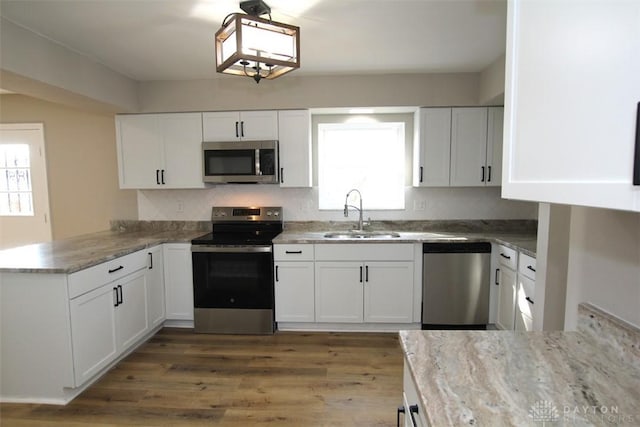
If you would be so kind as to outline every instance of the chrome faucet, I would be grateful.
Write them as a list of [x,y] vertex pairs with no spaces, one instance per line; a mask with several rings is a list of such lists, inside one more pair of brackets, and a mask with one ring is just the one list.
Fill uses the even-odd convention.
[[[344,212],[344,218],[348,217],[349,213],[349,207],[359,210],[358,231],[363,231],[363,217],[362,200],[362,196],[359,190],[355,189],[351,189],[347,194],[345,199]],[[348,204],[348,199],[352,192],[357,192],[359,196],[359,208],[355,206]]]

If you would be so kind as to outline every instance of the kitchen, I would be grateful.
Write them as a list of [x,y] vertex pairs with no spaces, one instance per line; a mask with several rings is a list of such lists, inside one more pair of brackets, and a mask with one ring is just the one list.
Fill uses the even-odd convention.
[[[342,221],[342,211],[326,213],[315,208],[315,190],[264,188],[242,189],[244,199],[235,199],[237,186],[226,187],[219,192],[215,190],[185,190],[121,191],[117,189],[118,171],[114,149],[115,133],[112,117],[104,117],[89,110],[85,111],[11,95],[2,95],[2,122],[45,121],[48,130],[61,132],[67,144],[74,144],[73,152],[55,151],[56,138],[47,135],[54,239],[108,229],[110,219],[177,220],[207,220],[213,204],[235,205],[254,198],[264,205],[283,205],[288,220]],[[476,188],[420,189],[410,188],[406,213],[386,213],[378,219],[534,219],[537,215],[542,227],[557,231],[547,234],[548,241],[538,241],[538,263],[543,255],[542,245],[567,257],[566,329],[575,329],[577,320],[577,303],[589,301],[631,323],[638,326],[638,214],[610,210],[542,204],[539,213],[529,205],[502,201],[498,188]],[[455,106],[492,104],[502,91],[487,88],[492,66],[483,73],[337,76],[298,76],[294,73],[272,81],[249,85],[243,79],[199,80],[189,82],[159,81],[138,83],[140,104],[129,110],[143,112],[239,110],[301,108],[301,99],[312,99],[315,108],[385,105]],[[92,99],[65,94],[76,105],[97,108],[95,98],[112,104],[119,91],[101,89],[101,85],[75,91]],[[105,195],[97,203],[69,212],[69,206],[76,206],[84,200],[93,200],[96,190]],[[20,84],[15,68],[3,74],[3,82]],[[65,126],[74,126],[79,137],[66,139]],[[23,28],[12,28],[3,21],[3,31],[22,32]],[[415,210],[416,201],[426,200],[425,211]],[[125,104],[133,102],[130,97],[122,96],[117,101]],[[89,147],[99,150],[104,156],[93,155]],[[23,73],[38,81],[31,71],[22,69]],[[35,93],[34,84],[23,93]],[[95,125],[104,130],[95,136]],[[531,199],[562,202],[541,197]],[[49,123],[41,117],[54,116]],[[617,260],[612,260],[609,254],[618,255]],[[98,175],[90,181],[82,178]],[[371,215],[375,222],[377,213],[372,211]],[[55,82],[63,86],[69,82]],[[604,290],[600,283],[608,283]],[[224,98],[219,93],[230,94]],[[32,117],[37,110],[39,117]]]

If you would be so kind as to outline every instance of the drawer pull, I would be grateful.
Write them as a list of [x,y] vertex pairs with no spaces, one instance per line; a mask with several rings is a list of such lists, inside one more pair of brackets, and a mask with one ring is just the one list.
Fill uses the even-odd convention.
[[637,110],[635,136],[634,164],[633,171],[632,184],[635,186],[640,186],[640,101],[637,106]]
[[495,285],[499,285],[498,275],[500,271],[499,267],[498,269],[497,267],[495,274],[495,279],[494,281]]
[[536,271],[537,270],[530,265],[528,265],[527,268],[528,269],[535,273]]
[[294,251],[290,251],[288,250],[284,252],[287,254],[302,254],[302,250]]
[[414,417],[414,414],[417,414],[419,410],[418,411],[418,406],[417,404],[415,405],[410,405],[409,408],[409,412],[411,420],[412,425],[413,427],[417,427],[418,425]]
[[400,414],[405,414],[405,410],[404,406],[401,406],[397,408],[397,427],[400,427]]
[[534,301],[529,297],[524,298],[531,304],[533,305],[534,303]]
[[110,274],[118,271],[124,269],[124,267],[122,266],[120,266],[114,269],[109,269],[108,272]]
[[511,259],[511,257],[507,255],[503,254],[505,253],[500,253],[500,256],[506,259]]

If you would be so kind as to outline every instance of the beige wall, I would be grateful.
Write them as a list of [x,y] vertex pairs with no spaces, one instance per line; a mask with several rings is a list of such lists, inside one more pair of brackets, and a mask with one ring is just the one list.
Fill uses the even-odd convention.
[[0,95],[0,123],[43,122],[47,162],[53,238],[59,239],[108,229],[110,219],[137,219],[137,200],[135,191],[127,191],[118,189],[118,175],[115,138],[114,115],[108,114],[92,113],[20,95]]
[[505,55],[503,54],[498,58],[484,70],[480,74],[480,78],[479,99],[481,104],[486,105],[502,105],[504,102],[505,78]]
[[468,106],[479,105],[479,73],[431,74],[356,75],[308,76],[296,75],[295,71],[278,79],[257,84],[251,79],[234,76],[218,76],[210,80],[140,82],[138,94],[141,112],[208,111],[221,110],[292,109],[302,108],[410,106]]
[[575,330],[577,323],[577,305],[582,302],[589,302],[640,328],[640,262],[640,213],[573,206],[571,210],[570,243],[568,266],[565,323],[565,329]]

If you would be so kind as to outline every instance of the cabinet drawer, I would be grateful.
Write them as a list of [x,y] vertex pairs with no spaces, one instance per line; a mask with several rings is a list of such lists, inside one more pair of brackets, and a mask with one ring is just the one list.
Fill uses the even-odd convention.
[[137,252],[111,260],[69,275],[68,280],[69,298],[74,298],[99,287],[105,284],[119,279],[131,273],[147,267],[148,259],[148,250],[142,250]]
[[279,261],[314,261],[314,245],[310,244],[279,244],[274,246],[274,260]]
[[519,273],[535,281],[536,275],[536,259],[526,254],[520,253],[518,263],[519,267],[518,268]]
[[316,261],[414,261],[414,245],[401,243],[388,243],[355,244],[346,243],[342,244],[315,244],[315,257]]
[[498,245],[498,250],[497,259],[500,264],[513,270],[517,270],[517,251],[508,247],[502,245]]

